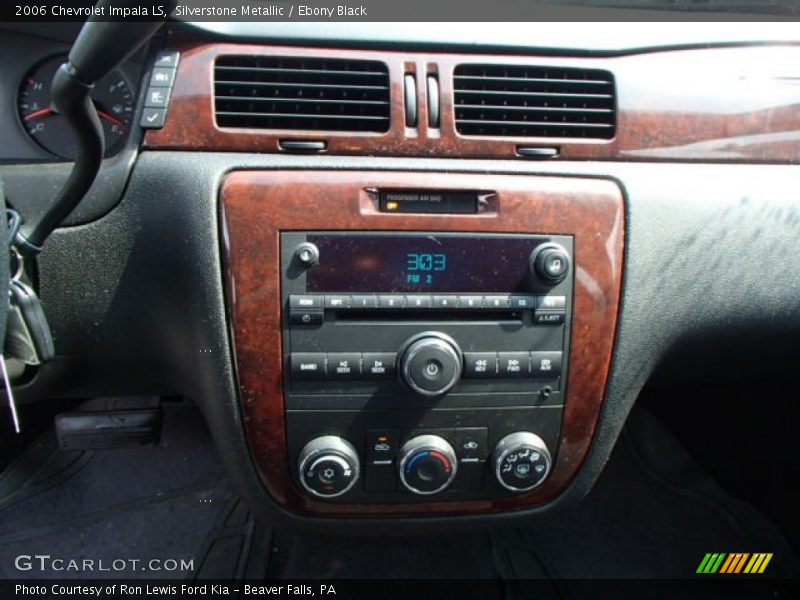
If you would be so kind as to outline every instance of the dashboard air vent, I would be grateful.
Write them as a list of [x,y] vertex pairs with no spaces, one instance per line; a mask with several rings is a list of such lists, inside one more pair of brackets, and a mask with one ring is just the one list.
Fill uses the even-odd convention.
[[390,91],[388,69],[384,63],[371,61],[242,55],[230,55],[217,58],[214,71],[216,121],[219,127],[292,130],[342,131],[356,132],[387,132],[390,124]]
[[608,71],[574,68],[532,66],[462,64],[456,67],[454,75],[455,113],[456,129],[460,134],[482,136],[584,138],[612,139],[615,134],[615,92],[613,76]]

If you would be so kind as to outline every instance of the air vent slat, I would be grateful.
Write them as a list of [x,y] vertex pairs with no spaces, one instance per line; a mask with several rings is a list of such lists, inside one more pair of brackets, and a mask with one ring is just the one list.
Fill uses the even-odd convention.
[[514,65],[459,65],[454,71],[454,105],[456,130],[463,135],[517,137],[549,137],[609,139],[614,138],[616,127],[616,102],[613,76],[609,72],[593,69]]
[[389,130],[391,109],[389,76],[386,65],[375,61],[238,55],[219,57],[215,65],[215,111],[217,123],[220,127],[298,130],[346,131],[357,132],[385,132]]
[[366,115],[349,116],[345,116],[333,114],[310,114],[251,112],[221,111],[217,111],[217,114],[223,116],[248,116],[268,118],[272,118],[313,119],[329,119],[380,120],[384,120],[388,119],[387,117]]
[[[254,67],[250,66],[225,66],[217,64],[216,68],[217,72],[224,72],[228,71],[250,73],[274,73],[297,74],[299,70],[288,68]],[[365,77],[385,77],[384,73],[373,71],[352,71],[316,69],[302,69],[301,73],[312,75],[323,75]]]
[[272,87],[279,88],[283,87],[296,88],[313,88],[336,89],[369,90],[388,90],[388,86],[352,85],[318,84],[314,83],[296,82],[244,82],[225,80],[218,80],[216,84],[222,86],[227,85],[231,85],[251,87]]
[[312,103],[323,104],[327,103],[334,104],[348,104],[371,105],[390,105],[389,101],[371,100],[341,100],[343,99],[330,100],[315,98],[297,98],[277,97],[261,98],[250,96],[220,95],[216,97],[220,100],[229,101],[266,102],[280,102],[303,103]]
[[521,77],[497,77],[456,75],[455,82],[478,81],[488,83],[502,82],[503,83],[523,82],[530,83],[544,83],[556,85],[567,84],[593,85],[606,86],[611,85],[610,81],[584,79],[550,78],[539,78],[533,77],[529,78]]
[[614,112],[612,109],[604,108],[580,108],[566,107],[532,106],[497,105],[483,104],[462,104],[457,107],[460,110],[490,110],[513,111],[546,112],[563,112],[586,113],[601,113],[605,114]]

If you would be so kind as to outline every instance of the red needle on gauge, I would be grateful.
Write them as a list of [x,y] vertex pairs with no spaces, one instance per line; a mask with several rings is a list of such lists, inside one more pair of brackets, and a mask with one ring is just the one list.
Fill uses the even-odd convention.
[[120,126],[124,124],[121,120],[106,112],[101,110],[97,110],[98,116],[111,122],[112,123]]
[[25,121],[40,118],[54,113],[51,107],[47,107],[33,112],[25,116]]

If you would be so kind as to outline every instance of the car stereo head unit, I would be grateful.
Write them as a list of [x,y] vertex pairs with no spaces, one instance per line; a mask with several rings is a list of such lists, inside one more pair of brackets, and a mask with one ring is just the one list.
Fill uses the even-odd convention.
[[454,499],[492,498],[530,489],[546,480],[558,438],[567,364],[572,293],[572,237],[556,236],[416,232],[282,232],[281,237],[285,394],[289,450],[299,488],[310,495],[335,501],[383,502],[416,501],[433,495]]

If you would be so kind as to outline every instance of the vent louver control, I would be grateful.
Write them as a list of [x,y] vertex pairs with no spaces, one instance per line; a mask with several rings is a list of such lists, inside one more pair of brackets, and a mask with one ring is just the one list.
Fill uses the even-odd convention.
[[462,135],[485,136],[609,139],[614,138],[616,126],[616,109],[615,88],[612,74],[602,70],[537,66],[463,64],[456,67],[454,74],[454,102],[456,130]]
[[390,125],[390,90],[388,69],[384,63],[375,61],[241,55],[225,55],[217,58],[214,71],[215,110],[218,127],[265,129],[364,132],[387,132]]

